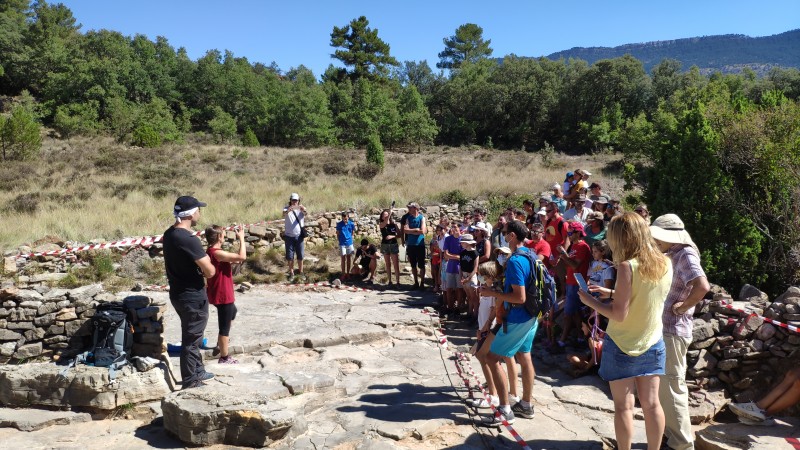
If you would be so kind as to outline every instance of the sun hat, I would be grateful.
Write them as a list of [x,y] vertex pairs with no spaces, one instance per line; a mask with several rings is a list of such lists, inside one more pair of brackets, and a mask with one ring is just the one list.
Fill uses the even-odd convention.
[[654,239],[667,243],[690,245],[695,246],[681,219],[676,214],[665,214],[655,219],[649,228]]
[[568,225],[568,230],[572,232],[579,232],[582,236],[586,235],[583,224],[579,222],[569,222]]
[[551,188],[551,190],[561,190],[562,188],[562,186],[556,183]]
[[495,254],[502,253],[508,255],[512,254],[511,249],[505,246],[501,246],[494,249],[493,251]]
[[411,202],[406,206],[409,208],[414,208],[419,209],[419,204],[415,202]]
[[484,232],[488,232],[488,228],[486,226],[484,222],[476,222],[472,227],[473,230],[480,230]]
[[464,234],[459,237],[460,243],[475,244],[476,242],[471,234]]
[[299,200],[300,198],[299,194],[297,193],[291,193],[290,198],[290,200]]
[[587,217],[587,221],[592,220],[604,220],[604,215],[602,212],[598,211],[591,211]]

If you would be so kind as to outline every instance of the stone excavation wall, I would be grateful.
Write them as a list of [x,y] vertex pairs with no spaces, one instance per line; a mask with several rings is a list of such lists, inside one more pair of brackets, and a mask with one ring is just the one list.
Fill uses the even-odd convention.
[[[800,328],[800,287],[793,286],[773,301],[769,300],[768,296],[753,286],[744,285],[736,301],[724,291],[719,290],[695,312],[693,339],[687,355],[688,370],[687,381],[691,391],[710,390],[724,388],[738,403],[759,399],[775,382],[779,381],[788,368],[795,367],[800,359],[800,334],[767,322],[761,317],[766,317]],[[727,303],[736,308],[753,311],[749,316],[726,308]]]
[[[2,304],[0,311],[0,362],[20,362],[42,357],[53,357],[53,359],[70,358],[89,347],[92,340],[89,320],[100,302],[119,301],[116,295],[104,291],[99,283],[72,289],[60,289],[39,285],[32,289],[20,289],[11,285],[0,289],[0,300]],[[131,296],[124,299],[134,331],[134,340],[132,356],[151,357],[158,359],[166,349],[163,340],[163,318],[166,305],[163,301],[159,303],[146,296]]]
[[[6,252],[4,259],[3,273],[5,277],[15,276],[17,288],[57,282],[68,275],[69,269],[89,265],[78,255],[68,255],[64,258],[52,256],[39,256],[30,261],[23,258],[13,258],[18,254],[38,253],[59,250],[66,247],[66,243],[54,237],[50,242],[34,246],[21,246],[16,251]],[[245,237],[247,244],[247,252],[251,253],[257,249],[284,248],[283,236],[284,228],[283,220],[279,222],[253,226],[246,229]],[[310,215],[304,220],[309,237],[306,241],[306,247],[320,246],[331,240],[336,240],[336,224],[340,219],[341,212],[328,212],[318,215]],[[378,221],[381,210],[374,208],[367,213],[353,218],[357,224],[356,237],[367,236],[373,243],[378,243],[381,236],[378,226]],[[445,214],[452,219],[460,218],[459,205],[431,205],[420,208],[428,219],[430,225],[438,223],[441,214]],[[146,250],[126,248],[112,249],[112,251],[130,254],[134,260],[137,254],[148,255],[152,258],[159,256],[162,246],[159,242]],[[470,210],[477,206],[486,206],[486,202],[474,202],[464,206],[463,210]],[[394,212],[395,220],[399,221],[400,217],[408,211],[404,208],[396,208]],[[236,234],[232,231],[228,231],[225,237],[227,242],[234,242]],[[125,263],[118,265],[117,270],[125,272]],[[97,240],[89,243],[96,244],[107,242],[102,240]]]

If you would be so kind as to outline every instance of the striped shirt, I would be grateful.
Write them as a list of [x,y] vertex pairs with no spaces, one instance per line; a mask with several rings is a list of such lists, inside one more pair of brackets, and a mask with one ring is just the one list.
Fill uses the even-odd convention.
[[681,302],[687,299],[692,289],[689,283],[700,277],[707,277],[700,263],[700,258],[696,250],[691,245],[675,244],[668,250],[667,255],[671,258],[673,269],[673,278],[670,289],[665,302],[662,316],[664,333],[692,339],[693,319],[694,307],[688,310],[685,314],[677,315],[673,313],[672,306],[677,302]]

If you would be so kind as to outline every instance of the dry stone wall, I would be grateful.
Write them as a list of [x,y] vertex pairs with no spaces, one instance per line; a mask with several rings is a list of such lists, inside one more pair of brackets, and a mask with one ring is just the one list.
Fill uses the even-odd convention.
[[[25,361],[41,357],[68,358],[88,348],[92,340],[90,319],[99,303],[119,301],[116,295],[105,291],[99,283],[68,290],[39,285],[32,289],[22,289],[12,286],[6,286],[0,290],[0,362]],[[134,331],[133,356],[147,356],[157,358],[166,350],[163,340],[163,318],[166,305],[164,301],[157,301],[145,296],[129,296],[122,301],[128,309]]]
[[[759,399],[777,380],[778,382],[789,367],[796,366],[800,358],[800,333],[766,322],[763,316],[793,326],[800,327],[800,287],[791,287],[772,302],[765,293],[752,286],[745,284],[736,300],[720,289],[695,312],[693,339],[687,355],[688,370],[687,383],[696,396],[698,391],[724,388],[738,403]],[[725,306],[751,311],[751,314],[743,314]]]

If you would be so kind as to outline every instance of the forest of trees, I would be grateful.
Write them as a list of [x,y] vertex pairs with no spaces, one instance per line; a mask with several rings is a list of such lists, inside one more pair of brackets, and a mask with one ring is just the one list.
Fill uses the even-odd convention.
[[382,167],[384,149],[414,149],[431,144],[539,151],[545,148],[567,153],[621,152],[624,156],[623,173],[629,186],[638,186],[654,214],[679,213],[693,233],[713,280],[727,286],[757,282],[773,292],[800,280],[800,106],[800,70],[776,68],[762,78],[749,71],[738,75],[703,75],[675,60],[663,60],[648,74],[640,61],[628,55],[599,61],[533,59],[507,56],[500,61],[492,58],[491,43],[477,24],[464,24],[443,40],[443,49],[435,72],[426,61],[397,61],[365,16],[331,28],[332,56],[342,67],[331,64],[319,78],[304,66],[287,69],[250,61],[229,51],[210,50],[195,62],[161,36],[153,42],[141,34],[132,37],[108,30],[82,32],[68,7],[43,1],[9,0],[0,3],[0,95],[13,97],[0,121],[0,145],[3,161],[35,157],[36,137],[31,132],[32,121],[52,128],[62,137],[105,134],[141,147],[182,141],[188,133],[203,134],[218,142],[291,147],[366,147],[368,161]]

